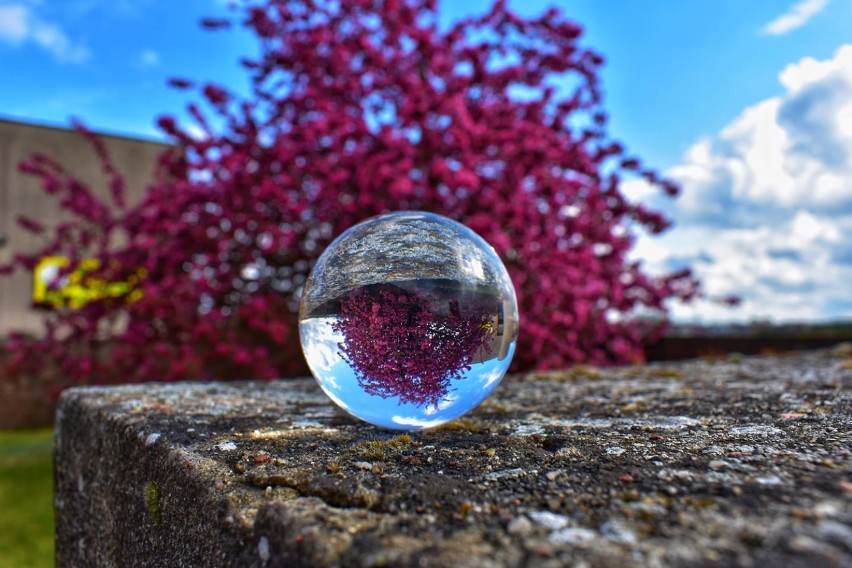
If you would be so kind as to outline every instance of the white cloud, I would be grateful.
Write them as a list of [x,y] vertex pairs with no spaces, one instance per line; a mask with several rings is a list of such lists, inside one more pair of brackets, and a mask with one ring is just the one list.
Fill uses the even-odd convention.
[[787,91],[781,96],[764,100],[746,109],[714,138],[699,141],[686,153],[684,163],[669,172],[691,190],[684,193],[683,207],[692,215],[700,217],[714,200],[726,206],[730,201],[745,202],[770,208],[808,207],[819,210],[834,210],[838,205],[852,203],[852,129],[847,120],[852,114],[852,44],[839,48],[833,58],[822,62],[807,58],[784,69],[779,78]]
[[160,58],[159,54],[155,51],[151,49],[144,49],[139,55],[139,62],[142,67],[146,67],[150,68],[159,66],[160,62]]
[[429,420],[416,417],[410,417],[406,416],[394,415],[391,419],[392,422],[397,425],[402,427],[423,428],[423,429],[432,428],[443,424],[447,422],[448,418],[442,418]]
[[427,416],[431,416],[440,411],[443,411],[451,407],[456,403],[458,399],[454,396],[450,394],[446,396],[439,401],[437,405],[428,405],[424,411]]
[[767,319],[794,321],[829,319],[852,316],[852,295],[848,284],[852,279],[852,259],[841,259],[842,252],[852,240],[852,214],[839,219],[815,215],[801,209],[785,221],[776,224],[757,219],[754,227],[743,227],[720,230],[705,226],[679,230],[676,238],[662,244],[663,253],[647,259],[660,270],[672,268],[672,261],[691,264],[711,296],[740,295],[744,303],[735,310],[704,300],[688,306],[679,305],[672,307],[675,319],[715,321]]
[[643,179],[630,179],[623,182],[621,186],[621,189],[624,194],[630,201],[638,203],[646,201],[652,197],[659,194],[660,189],[650,184]]
[[84,46],[73,43],[59,27],[53,24],[37,21],[34,26],[32,32],[32,39],[41,47],[56,57],[60,62],[75,63],[80,63],[84,62],[89,58],[90,54],[89,50]]
[[28,43],[33,43],[49,53],[62,63],[82,63],[89,59],[91,52],[82,44],[72,41],[59,26],[38,16],[30,6],[20,3],[0,5],[0,41],[18,46]]
[[201,126],[195,123],[187,124],[185,128],[187,133],[196,140],[202,140],[207,139],[208,135]]
[[25,40],[29,32],[28,27],[28,12],[26,7],[12,4],[0,6],[0,41],[5,41],[15,44],[19,44]]
[[635,253],[654,271],[668,271],[687,265],[693,266],[710,296],[741,295],[745,303],[735,311],[705,302],[673,309],[677,318],[713,320],[768,318],[779,320],[808,320],[852,317],[852,186],[852,45],[845,45],[824,62],[806,58],[785,68],[779,76],[785,92],[749,107],[714,137],[699,140],[685,153],[683,162],[666,173],[683,185],[682,197],[672,206],[676,227],[662,238],[639,237]]
[[764,34],[773,35],[782,35],[794,30],[803,26],[813,17],[825,9],[830,0],[801,0],[795,4],[785,13],[779,16],[764,26],[762,30]]
[[335,382],[332,370],[342,361],[339,350],[339,346],[345,339],[343,335],[332,328],[332,321],[327,318],[311,318],[300,324],[300,334],[307,356],[308,362],[315,374],[321,375],[336,391],[340,386]]

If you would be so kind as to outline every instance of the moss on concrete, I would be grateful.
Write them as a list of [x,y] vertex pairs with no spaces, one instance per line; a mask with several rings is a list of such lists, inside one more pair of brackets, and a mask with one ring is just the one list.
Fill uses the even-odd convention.
[[160,504],[160,494],[159,487],[154,482],[148,482],[145,487],[145,499],[148,510],[155,525],[160,526],[162,523],[162,512]]

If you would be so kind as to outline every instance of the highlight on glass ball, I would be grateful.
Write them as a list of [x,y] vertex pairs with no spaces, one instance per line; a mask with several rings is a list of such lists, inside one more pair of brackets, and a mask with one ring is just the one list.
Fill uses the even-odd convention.
[[518,330],[518,313],[514,288],[506,269],[492,247],[466,226],[439,215],[421,212],[395,212],[371,218],[345,231],[322,253],[305,285],[299,311],[300,339],[309,367],[322,389],[337,405],[356,417],[381,427],[407,430],[429,428],[451,421],[477,406],[492,392],[506,373],[514,353]]

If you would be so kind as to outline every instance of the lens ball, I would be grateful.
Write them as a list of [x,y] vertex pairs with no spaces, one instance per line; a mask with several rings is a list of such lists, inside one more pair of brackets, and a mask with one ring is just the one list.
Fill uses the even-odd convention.
[[495,388],[506,373],[514,353],[518,331],[517,303],[511,278],[493,248],[469,228],[443,216],[421,212],[398,212],[373,217],[345,231],[322,253],[304,287],[299,313],[300,342],[309,366],[320,387],[337,405],[356,417],[381,427],[410,430],[434,427],[457,418],[480,404]]

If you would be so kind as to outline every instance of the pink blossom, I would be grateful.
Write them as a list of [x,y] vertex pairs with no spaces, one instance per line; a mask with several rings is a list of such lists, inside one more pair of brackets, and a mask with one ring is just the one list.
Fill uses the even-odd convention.
[[345,337],[340,346],[341,353],[354,370],[360,386],[370,395],[397,398],[400,402],[418,405],[436,405],[449,392],[451,381],[461,379],[478,352],[490,350],[489,341],[491,334],[486,324],[498,308],[489,309],[484,304],[461,307],[458,301],[445,299],[436,293],[404,289],[393,285],[379,285],[353,291],[340,301],[340,317],[331,327]]
[[[202,90],[189,112],[205,135],[190,136],[194,128],[166,115],[157,122],[177,147],[163,154],[154,180],[140,203],[124,204],[124,183],[99,140],[77,124],[101,165],[111,197],[106,201],[48,156],[34,156],[21,165],[74,219],[47,233],[41,250],[16,256],[0,271],[29,270],[45,255],[100,259],[104,277],[117,282],[137,281],[124,298],[112,297],[49,314],[43,338],[15,337],[17,369],[33,376],[46,367],[64,369],[66,383],[288,376],[308,372],[296,338],[298,295],[313,264],[330,241],[357,222],[386,211],[416,209],[443,214],[467,224],[493,246],[506,265],[516,288],[522,320],[513,369],[554,368],[580,361],[603,364],[640,360],[643,344],[662,328],[633,316],[637,311],[666,317],[666,300],[695,298],[699,285],[688,271],[653,278],[627,258],[636,232],[663,232],[671,223],[659,212],[627,200],[621,192],[622,179],[642,178],[672,196],[678,186],[646,167],[609,136],[598,76],[603,58],[580,42],[582,28],[553,10],[538,18],[521,18],[498,1],[489,13],[440,30],[434,0],[357,0],[337,2],[310,0],[253,0],[233,18],[259,39],[258,56],[241,61],[252,89],[246,99],[215,86],[174,79],[171,86]],[[418,362],[403,356],[427,345],[376,343],[395,358],[397,375]],[[441,354],[463,368],[478,340],[474,331],[461,345],[442,347]],[[417,399],[428,403],[446,386],[448,377],[434,374]],[[353,337],[349,356],[363,366],[371,364],[351,324],[343,322]],[[392,373],[376,386],[377,392],[392,392]],[[559,80],[572,88],[562,96],[550,86]],[[413,300],[400,296],[393,301],[414,310]],[[208,20],[206,28],[223,28],[225,22]],[[512,94],[523,85],[523,101]]]

